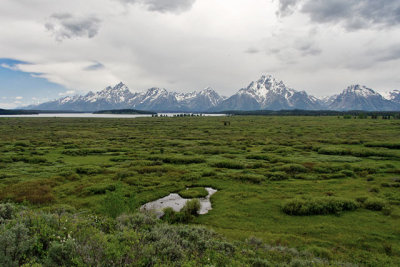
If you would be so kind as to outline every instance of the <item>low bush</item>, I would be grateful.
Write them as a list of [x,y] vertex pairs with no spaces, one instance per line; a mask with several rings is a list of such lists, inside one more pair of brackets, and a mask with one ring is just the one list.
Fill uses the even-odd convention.
[[163,174],[161,173],[166,173],[170,171],[170,169],[165,167],[159,166],[143,166],[141,167],[136,169],[136,171],[140,174],[156,173]]
[[231,161],[220,161],[222,162],[217,162],[210,165],[217,168],[235,169],[243,169],[246,167],[242,164],[237,162]]
[[390,149],[400,149],[400,143],[383,142],[372,142],[364,144],[367,147],[382,147]]
[[175,156],[171,157],[149,157],[149,160],[157,161],[159,160],[165,163],[170,164],[197,164],[206,162],[206,160],[204,158],[200,157],[186,157],[178,156]]
[[168,207],[163,210],[164,214],[162,218],[164,220],[170,223],[188,223],[193,220],[194,217],[197,216],[200,209],[200,203],[198,199],[193,199],[188,201],[187,201],[183,208],[178,212],[174,211],[172,208]]
[[18,183],[10,186],[0,191],[0,200],[11,200],[15,202],[21,203],[22,202],[27,201],[33,204],[44,204],[53,202],[55,199],[52,188],[51,189],[52,182],[47,180],[40,180],[38,181],[30,181]]
[[269,172],[264,176],[266,176],[268,180],[275,181],[280,181],[289,179],[289,175],[285,172],[280,171],[276,171],[274,172]]
[[103,213],[107,215],[112,218],[116,218],[117,217],[123,213],[128,211],[128,208],[125,201],[124,195],[119,191],[116,191],[112,192],[107,192],[107,193],[102,203],[101,209]]
[[178,193],[181,197],[186,198],[202,198],[207,196],[208,195],[208,191],[203,187],[191,187],[193,188],[188,188],[184,190],[179,191]]
[[8,220],[12,218],[15,213],[17,209],[16,205],[15,205],[11,203],[3,203],[1,204],[0,205],[0,224],[6,220]]
[[381,199],[375,198],[367,198],[363,204],[365,208],[370,210],[379,211],[383,210],[386,205],[385,201]]
[[343,211],[349,211],[356,210],[359,205],[355,201],[346,199],[330,197],[322,197],[320,198],[298,199],[293,199],[288,201],[284,204],[282,208],[283,212],[289,215],[297,215],[301,216],[308,215],[320,215],[335,214],[339,213]]
[[86,188],[86,190],[88,194],[97,195],[105,194],[109,191],[110,192],[112,192],[116,190],[116,186],[113,184],[96,184],[96,185]]
[[234,179],[242,182],[246,182],[250,183],[259,184],[265,181],[265,176],[257,174],[245,173],[236,173],[229,176]]
[[277,168],[277,171],[283,171],[289,174],[293,174],[300,173],[308,172],[308,169],[302,165],[300,164],[286,164]]
[[80,167],[77,167],[75,170],[77,174],[92,175],[99,174],[103,172],[103,169],[101,167],[95,166],[84,166]]

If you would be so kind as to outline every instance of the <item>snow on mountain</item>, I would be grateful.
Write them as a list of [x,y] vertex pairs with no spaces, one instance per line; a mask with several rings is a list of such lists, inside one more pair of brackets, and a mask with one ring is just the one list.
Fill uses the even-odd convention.
[[399,105],[397,105],[392,101],[386,99],[381,95],[373,90],[365,86],[357,85],[352,85],[347,88],[332,101],[329,105],[329,109],[336,110],[357,110],[376,111],[380,111],[399,110]]
[[64,97],[59,99],[34,106],[25,107],[30,109],[53,110],[95,111],[99,110],[132,108],[136,109],[160,111],[182,111],[186,112],[195,111],[206,111],[221,102],[223,98],[211,88],[207,88],[199,92],[183,93],[169,92],[165,89],[159,88],[151,88],[142,93],[132,93],[125,84],[119,83],[113,87],[109,86],[103,90],[96,93],[90,92],[83,96],[77,95]]
[[171,92],[161,88],[151,88],[144,92],[133,94],[125,84],[119,83],[113,87],[109,86],[98,92],[90,92],[85,95],[68,96],[52,101],[26,107],[26,109],[53,110],[94,111],[100,110],[133,108],[131,109],[171,112],[194,112],[240,110],[272,110],[293,109],[316,110],[322,109],[339,110],[367,110],[371,111],[400,110],[400,90],[394,90],[388,94],[389,101],[373,90],[364,86],[356,85],[350,86],[340,94],[319,99],[309,95],[304,91],[297,91],[288,87],[282,82],[269,75],[263,75],[259,80],[251,82],[248,87],[240,89],[237,93],[228,98],[222,97],[210,87],[197,91],[186,93]]
[[257,81],[251,82],[247,88],[242,88],[234,95],[223,101],[216,109],[221,110],[260,110],[267,109],[271,110],[292,109],[309,109],[313,110],[322,108],[320,101],[317,98],[310,96],[304,91],[297,91],[287,87],[282,81],[279,81],[270,75],[264,75]]
[[400,90],[394,90],[390,92],[387,95],[386,99],[387,99],[400,104]]

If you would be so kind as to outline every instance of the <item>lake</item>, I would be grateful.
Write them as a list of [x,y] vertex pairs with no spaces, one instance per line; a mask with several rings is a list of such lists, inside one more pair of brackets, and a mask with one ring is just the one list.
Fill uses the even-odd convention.
[[[41,114],[23,115],[0,115],[0,119],[2,117],[6,117],[10,118],[14,117],[29,118],[135,118],[148,117],[152,117],[152,115],[150,114],[104,114],[82,113],[52,113],[54,114],[46,113],[39,113]],[[159,116],[165,116],[172,117],[181,114],[192,114],[190,113],[158,113]],[[202,114],[202,116],[226,116],[226,114]],[[199,113],[193,113],[196,114],[201,114]]]

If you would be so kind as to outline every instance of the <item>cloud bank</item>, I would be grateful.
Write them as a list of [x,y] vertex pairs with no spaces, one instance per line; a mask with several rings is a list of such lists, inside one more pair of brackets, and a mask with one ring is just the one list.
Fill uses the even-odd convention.
[[45,28],[52,33],[57,41],[61,41],[65,39],[69,39],[77,37],[83,37],[92,38],[98,34],[101,20],[94,16],[84,17],[77,17],[69,13],[57,13],[50,16],[47,23],[45,24]]

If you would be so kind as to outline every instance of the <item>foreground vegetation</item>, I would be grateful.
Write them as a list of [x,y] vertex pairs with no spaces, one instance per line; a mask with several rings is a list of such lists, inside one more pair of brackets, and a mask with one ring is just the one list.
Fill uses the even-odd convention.
[[[1,222],[1,238],[9,238],[21,226],[27,234],[25,257],[19,264],[28,259],[44,264],[52,261],[50,248],[57,245],[54,238],[38,245],[44,251],[38,254],[30,240],[37,238],[36,226],[24,223],[34,218],[67,216],[68,224],[67,229],[82,229],[81,224],[94,227],[91,231],[72,231],[75,240],[86,240],[83,232],[92,233],[90,237],[103,239],[103,248],[97,249],[107,256],[97,257],[106,265],[118,264],[122,258],[136,257],[128,260],[133,264],[152,265],[168,262],[179,264],[206,265],[208,257],[213,265],[255,265],[283,263],[292,264],[295,260],[304,264],[318,257],[323,264],[351,263],[365,265],[398,265],[400,261],[400,140],[399,136],[400,120],[345,119],[341,117],[193,117],[121,119],[1,118],[0,126],[0,200],[21,203],[29,208],[18,207],[14,217]],[[205,186],[215,187],[219,191],[211,197],[213,208],[208,214],[182,221],[178,215],[170,213],[170,225],[137,212],[141,205],[174,192],[188,195],[182,197],[201,197]],[[154,250],[158,239],[145,239],[146,234],[155,231],[161,235],[183,231],[216,237],[215,241],[234,247],[227,250],[214,244],[174,247],[183,256],[176,260],[160,250]],[[150,225],[144,224],[143,229],[130,225],[126,229],[133,232],[123,238],[120,223],[121,217],[138,218],[156,221]],[[77,249],[88,241],[73,245],[74,264],[92,264]],[[111,251],[126,251],[134,249],[140,256],[129,253],[113,257]],[[59,231],[50,221],[40,219],[43,227]],[[129,244],[120,249],[111,248],[125,238]],[[213,230],[183,225],[187,221]],[[70,207],[60,213],[56,208],[66,204]],[[174,238],[177,246],[186,242]],[[101,221],[100,226],[93,224],[97,220]]]

